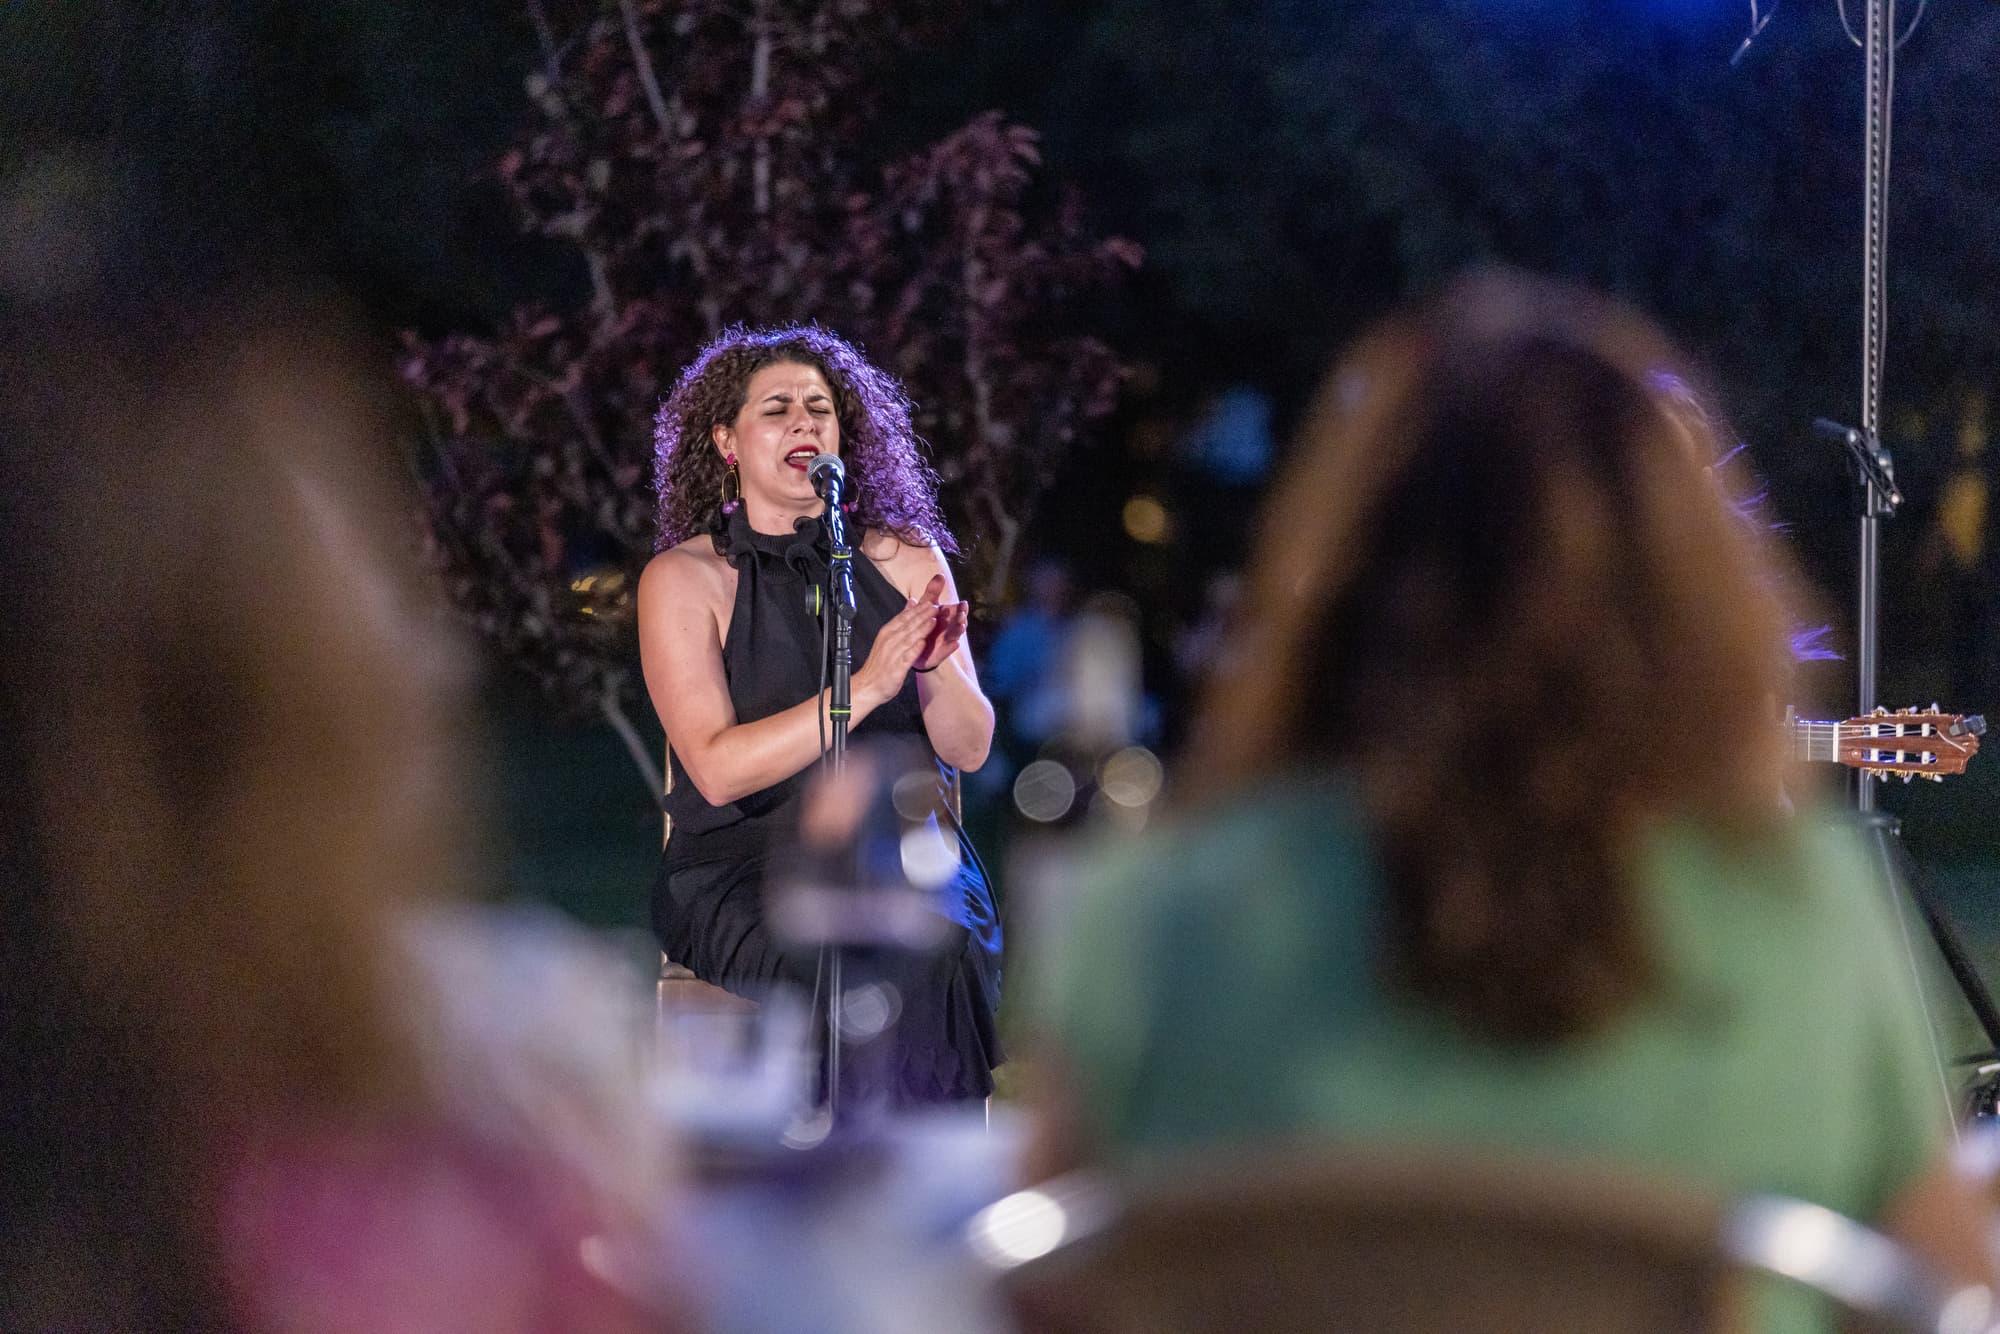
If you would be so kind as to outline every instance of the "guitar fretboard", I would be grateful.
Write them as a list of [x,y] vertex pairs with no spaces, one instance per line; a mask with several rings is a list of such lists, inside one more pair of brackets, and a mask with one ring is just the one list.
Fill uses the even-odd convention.
[[1825,722],[1794,719],[1794,758],[1808,762],[1839,762],[1839,744],[1844,734],[1851,739],[1856,731],[1839,722]]

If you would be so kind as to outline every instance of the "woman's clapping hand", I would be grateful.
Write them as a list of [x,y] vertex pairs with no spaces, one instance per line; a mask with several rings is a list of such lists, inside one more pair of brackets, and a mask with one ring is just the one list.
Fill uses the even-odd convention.
[[949,657],[963,639],[969,611],[968,603],[939,604],[946,584],[942,576],[933,576],[920,598],[909,602],[903,611],[886,623],[878,634],[864,664],[854,677],[855,692],[876,706],[895,696],[911,669],[928,671]]

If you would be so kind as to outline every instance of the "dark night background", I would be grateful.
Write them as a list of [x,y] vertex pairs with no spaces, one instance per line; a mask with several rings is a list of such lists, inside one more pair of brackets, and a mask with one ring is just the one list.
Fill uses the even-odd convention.
[[[1268,397],[1279,441],[1334,350],[1369,320],[1470,263],[1499,259],[1615,291],[1663,319],[1719,391],[1845,652],[1851,649],[1852,499],[1841,461],[1802,429],[1813,416],[1855,417],[1859,366],[1862,67],[1833,0],[1791,0],[1733,64],[1753,9],[1719,0],[1015,0],[972,7],[962,23],[898,57],[867,131],[884,160],[912,150],[991,107],[1043,134],[1042,190],[1076,187],[1092,228],[1142,245],[1145,263],[1090,316],[1129,369],[1120,404],[1063,463],[1024,554],[1068,559],[1083,589],[1122,589],[1140,605],[1150,681],[1172,724],[1187,697],[1169,652],[1209,573],[1238,560],[1262,484],[1262,468],[1219,472],[1180,446],[1219,393],[1245,387]],[[577,302],[583,281],[569,254],[521,231],[493,166],[529,123],[524,78],[543,61],[536,16],[560,33],[596,11],[588,4],[218,0],[114,5],[0,2],[0,165],[13,170],[81,146],[112,150],[162,204],[127,236],[133,281],[197,291],[209,275],[254,275],[337,296],[357,313],[391,382],[401,330],[431,337],[496,329],[522,301]],[[1884,429],[1910,503],[1886,533],[1882,699],[1999,716],[2000,609],[1986,512],[1998,464],[1987,442],[2000,290],[2000,4],[1933,0],[1899,55]],[[616,739],[601,727],[560,723],[503,663],[489,675],[513,885],[602,923],[637,924],[658,829]],[[1982,936],[2000,922],[1986,901],[2000,884],[2000,761],[1986,757],[1960,780],[1891,791],[1912,847]],[[1817,718],[1852,713],[1849,666],[1812,666],[1798,704]],[[1172,525],[1164,541],[1129,540],[1119,516],[1135,493],[1159,498]]]

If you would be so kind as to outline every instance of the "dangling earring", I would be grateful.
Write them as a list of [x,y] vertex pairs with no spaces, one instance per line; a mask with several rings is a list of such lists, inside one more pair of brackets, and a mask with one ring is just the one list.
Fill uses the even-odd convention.
[[721,508],[725,515],[733,514],[739,506],[741,494],[740,477],[734,455],[725,455],[727,471],[723,480],[722,489],[723,498]]

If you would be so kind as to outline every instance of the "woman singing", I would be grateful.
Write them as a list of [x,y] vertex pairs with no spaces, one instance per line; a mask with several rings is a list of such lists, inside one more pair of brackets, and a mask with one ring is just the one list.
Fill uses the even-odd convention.
[[[810,606],[810,590],[824,584],[831,553],[807,467],[820,452],[841,455],[849,477],[857,614],[853,625],[852,736],[915,741],[952,769],[977,769],[987,757],[995,719],[962,642],[968,617],[940,548],[956,550],[938,509],[935,475],[920,457],[902,388],[840,337],[810,326],[726,332],[698,354],[660,411],[656,439],[657,549],[639,585],[639,624],[645,680],[670,744],[669,841],[652,892],[652,918],[663,949],[704,980],[749,995],[781,982],[814,988],[815,960],[783,948],[767,930],[762,895],[766,868],[791,839],[800,794],[821,756],[826,707],[823,628]],[[893,1095],[906,1103],[985,1097],[1000,1056],[993,1018],[998,993],[1000,930],[990,887],[960,830],[960,871],[947,893],[953,924],[945,950],[896,964],[901,1002]]]

